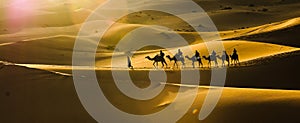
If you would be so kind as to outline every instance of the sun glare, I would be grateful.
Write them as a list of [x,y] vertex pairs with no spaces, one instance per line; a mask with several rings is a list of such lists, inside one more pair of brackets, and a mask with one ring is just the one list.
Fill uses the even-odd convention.
[[6,11],[6,16],[8,20],[7,21],[8,27],[10,31],[18,31],[28,24],[32,18],[34,12],[34,8],[33,3],[35,1],[29,0],[12,0],[8,2],[8,7]]

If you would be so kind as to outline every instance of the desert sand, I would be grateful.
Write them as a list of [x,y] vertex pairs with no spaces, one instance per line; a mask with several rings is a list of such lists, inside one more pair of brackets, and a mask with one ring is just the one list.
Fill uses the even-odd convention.
[[[178,122],[183,123],[203,122],[208,123],[262,122],[263,123],[300,122],[297,114],[300,107],[300,86],[298,77],[300,57],[300,40],[299,31],[300,21],[299,0],[270,0],[266,1],[256,0],[243,1],[237,0],[193,0],[206,11],[218,29],[225,49],[230,55],[235,47],[240,55],[240,65],[227,67],[226,83],[224,88],[210,86],[211,69],[221,69],[221,60],[218,60],[220,66],[213,66],[209,68],[206,60],[202,59],[204,68],[192,68],[191,61],[187,60],[185,68],[179,68],[173,67],[173,63],[167,60],[169,66],[164,69],[168,78],[164,90],[157,96],[151,100],[141,101],[126,97],[121,91],[117,89],[111,74],[112,71],[124,72],[129,71],[134,83],[137,87],[144,88],[150,84],[149,72],[162,70],[154,68],[151,61],[144,58],[148,56],[153,57],[159,53],[160,47],[147,47],[136,52],[132,58],[133,69],[127,69],[126,56],[114,48],[116,44],[129,32],[137,28],[144,27],[154,24],[161,24],[173,30],[165,31],[158,28],[149,28],[153,33],[148,36],[156,34],[168,43],[175,39],[165,37],[175,32],[182,36],[190,45],[191,49],[200,51],[201,56],[209,56],[206,46],[201,37],[197,36],[197,32],[181,20],[168,14],[151,11],[145,11],[138,13],[134,13],[115,21],[114,25],[108,30],[100,44],[94,41],[98,39],[99,29],[103,26],[97,21],[90,21],[85,23],[90,29],[81,37],[76,36],[85,20],[103,0],[84,1],[60,1],[56,0],[42,1],[33,0],[27,4],[20,2],[11,3],[6,0],[0,8],[0,19],[0,97],[1,104],[0,109],[0,122],[96,122],[83,107],[77,95],[73,81],[72,70],[72,56],[75,39],[82,38],[89,44],[98,46],[94,69],[87,66],[80,66],[82,71],[95,70],[99,81],[99,85],[108,100],[117,108],[128,113],[139,115],[151,114],[162,110],[169,105],[174,103],[179,110],[186,100],[173,101],[179,88],[184,88],[186,93],[195,88],[198,89],[197,97],[193,104],[185,114]],[[213,112],[203,121],[198,120],[199,111],[203,105],[203,101],[209,89],[215,92],[224,89],[221,98]],[[200,84],[188,86],[180,83],[180,71],[200,71]],[[20,14],[25,16],[12,16],[16,7],[21,5],[26,6]],[[184,0],[175,0],[168,3],[175,6],[184,3]],[[181,13],[192,20],[196,19],[191,12]],[[88,46],[85,50],[81,51],[83,55],[93,54]],[[169,50],[185,49],[180,44],[169,48]],[[111,58],[114,54],[118,65],[111,66]],[[215,33],[205,31],[200,33],[209,36]],[[166,55],[174,55],[164,49]],[[194,54],[183,51],[186,55],[191,56]],[[186,99],[190,99],[190,95],[186,94]],[[205,28],[205,24],[198,27]],[[211,40],[215,40],[212,35]],[[154,4],[150,6],[159,6]]]

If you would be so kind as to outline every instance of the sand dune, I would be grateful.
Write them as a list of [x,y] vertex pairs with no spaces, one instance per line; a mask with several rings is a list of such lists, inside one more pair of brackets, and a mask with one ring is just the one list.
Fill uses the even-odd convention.
[[[71,65],[72,61],[72,56],[75,37],[73,36],[63,35],[59,35],[61,36],[47,37],[31,39],[24,40],[19,42],[5,43],[0,46],[1,58],[2,61],[7,61],[17,63],[21,63],[42,64],[67,65]],[[106,52],[105,54],[105,49],[101,49],[101,54],[97,52],[97,57],[101,58],[102,57],[107,57]],[[89,45],[97,45],[94,41],[88,38],[90,37],[85,37],[87,38],[84,38]],[[83,53],[83,54],[89,55],[87,54],[92,54],[94,53],[90,52],[90,48],[87,47],[84,51],[78,51]]]
[[[1,66],[0,73],[0,89],[0,97],[2,101],[0,114],[3,116],[1,120],[3,122],[95,122],[88,114],[81,105],[76,94],[71,77],[59,75],[44,71],[9,65]],[[216,108],[209,117],[202,122],[208,123],[221,122],[246,122],[250,121],[255,122],[283,122],[287,120],[292,121],[299,121],[296,115],[298,111],[300,98],[298,91],[270,90],[248,89],[224,88],[224,92]],[[136,114],[146,114],[159,111],[163,109],[171,103],[175,103],[179,107],[182,100],[175,102],[172,101],[174,97],[171,93],[176,94],[177,89],[181,86],[167,85],[162,93],[157,97],[150,101],[142,102],[131,99],[119,93],[122,93],[116,90],[115,86],[110,79],[108,74],[104,74],[103,72],[99,75],[107,77],[105,80],[101,79],[101,88],[113,105],[124,111],[127,111]],[[196,100],[187,113],[183,116],[179,122],[198,122],[198,112],[193,113],[195,109],[200,110],[205,96],[209,87],[200,87]],[[183,85],[184,90],[189,91],[190,87],[186,87]],[[189,94],[183,99],[190,99]],[[161,106],[164,102],[166,105]],[[119,103],[121,99],[123,103]]]
[[[223,1],[211,0],[209,1],[195,0],[198,4],[206,10],[210,16],[217,26],[219,30],[238,29],[236,28],[258,26],[266,23],[270,23],[280,21],[290,18],[299,17],[300,13],[296,10],[298,9],[299,1],[288,0],[282,1],[274,0],[265,2],[253,0],[245,2],[233,1]],[[47,27],[58,27],[70,25],[78,24],[82,23],[87,16],[99,5],[104,2],[101,0],[95,0],[87,2],[73,1],[67,1],[69,2],[61,1],[36,1],[32,6],[33,11],[35,20],[29,23],[30,27],[38,27],[42,26]],[[8,30],[5,25],[0,25],[1,29],[0,34],[5,33],[9,33],[4,30]],[[184,4],[185,1],[179,0],[171,3],[175,6],[179,4]],[[234,8],[231,10],[225,11],[220,9],[227,6]],[[0,20],[5,24],[7,20],[3,15]],[[4,12],[10,6],[4,6],[0,10]],[[264,12],[258,11],[266,7],[270,11]],[[241,21],[235,20],[239,18],[244,18]],[[248,7],[251,3],[255,7]],[[152,15],[156,20],[156,13]],[[158,5],[151,5],[154,6],[160,6]],[[191,11],[186,13],[192,13]],[[252,22],[255,21],[255,24]],[[148,3],[151,4],[151,2]]]
[[[44,26],[49,27],[58,27],[72,25],[76,24],[83,23],[85,19],[92,12],[88,11],[79,11],[77,10],[81,8],[82,10],[87,9],[93,10],[94,9],[99,5],[103,3],[103,0],[95,0],[82,2],[80,1],[55,1],[57,0],[49,1],[38,1],[34,0],[34,2],[14,1],[9,1],[3,0],[5,1],[2,1],[3,6],[1,6],[0,11],[4,13],[0,17],[1,23],[0,27],[2,27],[11,33],[16,32],[29,27],[40,27]],[[10,21],[21,21],[25,18],[34,18],[29,21],[25,22],[26,23],[20,22],[22,23],[18,29],[11,29],[5,25],[1,25],[6,24]],[[14,13],[9,13],[12,12],[19,12],[20,16],[16,17],[9,17]],[[30,16],[23,14],[21,14],[25,12],[30,12],[28,13]],[[23,6],[24,7],[20,7],[18,6]]]
[[[268,23],[272,23],[292,18],[299,17],[300,14],[298,10],[299,1],[295,0],[286,0],[282,1],[278,0],[260,1],[256,0],[241,1],[237,0],[218,0],[220,1],[214,0],[205,1],[199,0],[195,0],[198,4],[206,10],[218,28],[218,29],[223,31],[245,27],[252,27],[262,25]],[[230,7],[233,9],[223,10],[226,7]],[[267,11],[262,11],[263,9],[267,9]]]
[[[270,44],[264,43],[253,42],[243,41],[227,41],[223,42],[224,47],[229,54],[231,54],[234,48],[238,49],[240,56],[240,61],[243,62],[265,57],[270,57],[274,55],[291,52],[300,50],[297,48],[290,47],[279,45]],[[140,68],[146,67],[151,68],[153,62],[147,60],[145,57],[146,56],[154,57],[157,53],[158,54],[159,50],[156,50],[158,51],[152,53],[146,54],[137,55],[133,56],[132,61],[133,66]],[[203,56],[208,56],[208,51],[206,45],[202,43],[202,44],[191,45],[190,48],[193,50],[198,50],[201,54]],[[101,60],[99,59],[96,64],[96,66],[101,67],[111,67],[111,59],[105,59]],[[125,56],[119,56],[121,57],[117,57],[117,58],[119,62],[116,63],[114,67],[124,67],[127,65],[126,58]],[[168,50],[175,52],[178,50],[176,49],[182,49],[184,53],[184,57],[186,55],[190,56],[190,57],[194,55],[194,52],[190,53],[191,52],[186,51],[184,47],[180,47],[176,48],[171,48]],[[191,67],[191,62],[186,59],[187,65],[186,67]],[[203,59],[202,60],[202,61],[207,68],[207,61]],[[172,57],[172,52],[167,53],[167,55],[171,55]],[[219,55],[223,54],[221,52],[217,52],[218,56]],[[174,64],[169,62],[170,66]],[[221,60],[219,60],[219,63],[221,63]]]
[[[233,68],[229,68],[228,71],[227,80],[228,78],[227,86],[231,86],[240,85],[239,87],[243,87],[266,88],[271,88],[290,89],[294,89],[299,90],[300,86],[298,82],[297,83],[298,77],[297,73],[300,71],[296,68],[299,62],[299,51],[298,51],[290,53],[277,55],[277,56],[262,58],[263,59],[258,59],[252,62],[248,63],[250,67]],[[252,80],[254,77],[257,83],[253,83]]]
[[[300,25],[299,22],[300,22],[298,17],[297,20],[299,20],[295,23],[299,23],[296,25],[290,25],[286,24],[282,25],[282,28],[277,28],[279,27],[272,25],[268,27],[270,28],[266,27],[265,29],[269,29],[271,30],[270,27],[274,29],[273,30],[273,31],[267,31],[259,30],[263,32],[261,33],[251,34],[251,33],[244,36],[234,38],[232,39],[237,39],[253,41],[257,41],[271,43],[286,45],[291,46],[299,47],[300,45],[299,41],[300,37],[296,34],[299,34],[299,29]],[[292,20],[290,21],[295,21],[296,20]],[[288,23],[288,22],[289,21],[285,22]],[[294,22],[290,22],[292,23]]]
[[[154,56],[159,53],[160,47],[147,47],[136,52],[132,58],[133,70],[126,68],[127,60],[122,50],[114,48],[121,39],[135,29],[149,27],[149,25],[162,25],[171,29],[167,30],[156,27],[151,27],[148,35],[135,34],[140,36],[136,44],[143,42],[143,38],[151,39],[155,36],[165,43],[172,43],[175,39],[175,32],[187,40],[192,50],[199,50],[202,56],[209,54],[205,45],[192,27],[178,18],[162,12],[148,11],[133,13],[120,19],[110,20],[110,22],[116,22],[106,33],[100,44],[97,44],[99,34],[103,29],[103,15],[98,15],[99,19],[83,23],[98,5],[102,4],[105,0],[96,0],[82,1],[70,0],[66,1],[54,0],[43,1],[33,0],[31,4],[22,6],[11,4],[6,0],[0,10],[0,36],[0,98],[1,102],[0,109],[1,122],[83,122],[96,122],[83,107],[77,95],[72,78],[72,52],[77,34],[83,24],[88,28],[80,38],[87,42],[85,50],[79,51],[83,56],[94,55],[89,46],[98,46],[95,66],[73,66],[78,70],[86,71],[95,69],[100,87],[108,100],[116,107],[128,113],[140,115],[150,114],[161,111],[167,106],[174,103],[176,109],[182,110],[182,105],[191,99],[191,89],[198,88],[196,100],[190,108],[178,122],[183,123],[205,122],[203,123],[267,122],[277,123],[288,122],[300,122],[297,115],[300,108],[300,85],[298,81],[298,68],[300,60],[299,33],[300,21],[299,0],[270,0],[266,1],[256,0],[243,1],[239,0],[192,0],[204,8],[218,28],[224,47],[230,55],[235,47],[240,55],[241,64],[237,66],[231,66],[227,68],[227,76],[224,90],[220,100],[215,109],[204,121],[199,121],[198,116],[209,89],[214,93],[220,91],[220,87],[209,87],[211,78],[211,68],[208,68],[207,61],[202,59],[205,68],[192,68],[191,61],[186,60],[186,67],[182,69],[172,68],[173,63],[168,61],[169,67],[165,69],[167,77],[166,82],[157,82],[157,85],[164,84],[165,88],[160,94],[151,100],[143,101],[135,100],[124,95],[115,85],[112,76],[111,71],[125,72],[128,70],[135,85],[140,88],[146,88],[150,85],[149,72],[158,72],[152,65],[152,61],[146,60],[145,56]],[[182,7],[181,15],[194,22],[199,22],[199,25],[193,25],[202,30],[201,34],[207,37],[212,41],[218,40],[215,34],[205,30],[209,25],[202,24],[200,18],[194,16],[197,11],[192,11],[187,7]],[[180,83],[181,77],[181,71],[200,71],[200,85],[185,85]],[[185,45],[179,44],[170,46],[168,50],[175,51],[170,53],[165,51],[166,55],[172,55],[178,49],[182,49],[185,55],[191,56],[195,54],[187,51]],[[186,0],[163,0],[163,3],[175,8],[179,5],[185,6]],[[154,7],[162,7],[151,0],[137,1],[134,5],[145,5]],[[174,101],[175,96],[179,93],[186,95],[180,100]],[[115,56],[116,64],[111,65],[111,57],[116,49]],[[21,17],[11,16],[10,12],[18,12]],[[24,7],[24,11],[12,10]],[[179,88],[184,88],[184,92],[177,92]],[[124,86],[128,80],[122,80]],[[17,22],[12,25],[8,22]],[[217,55],[222,55],[219,50]],[[212,67],[216,69],[222,68]]]
[[[279,44],[291,46],[298,46],[297,41],[300,38],[296,35],[297,33],[297,29],[300,23],[300,17],[294,18],[278,22],[251,27],[243,29],[232,30],[226,31],[221,31],[220,36],[225,40],[238,40],[259,41],[270,43]],[[104,38],[101,43],[107,45],[111,45],[113,46],[117,44],[119,40],[123,38],[129,32],[137,28],[145,27],[149,24],[131,24],[117,23],[109,29],[109,31],[105,34]],[[189,28],[185,29],[181,27],[173,26],[169,27],[174,30],[184,38],[191,44],[203,43],[201,37],[199,37],[198,33],[191,30]],[[216,40],[217,36],[213,35],[215,33],[206,32],[202,32],[199,34],[207,36],[205,37],[211,36],[211,40]],[[169,31],[162,31],[158,29],[153,28],[153,29],[165,34],[170,35],[173,33]],[[116,33],[121,34],[116,37],[112,35]],[[288,36],[281,36],[282,33],[287,33]],[[166,41],[173,40],[169,38],[165,38]],[[180,27],[180,31],[176,30]]]
[[[224,39],[236,38],[246,36],[256,35],[260,34],[271,33],[283,30],[291,30],[296,27],[300,24],[300,19],[298,18],[294,18],[290,19],[278,22],[268,24],[260,25],[262,26],[251,27],[243,29],[236,30],[230,31],[221,31],[220,33]],[[293,34],[292,32],[288,34]]]

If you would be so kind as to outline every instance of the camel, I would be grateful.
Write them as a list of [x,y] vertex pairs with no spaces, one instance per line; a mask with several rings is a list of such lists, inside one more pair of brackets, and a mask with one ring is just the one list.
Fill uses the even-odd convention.
[[185,56],[185,58],[186,58],[191,61],[192,61],[192,65],[194,69],[195,67],[194,62],[197,62],[198,60],[199,66],[198,64],[199,68],[201,65],[203,68],[203,64],[201,58],[198,58],[197,60],[196,56],[194,56],[190,58],[189,56]]
[[209,55],[208,57],[204,56],[202,57],[206,60],[208,60],[208,64],[210,68],[211,66],[211,61],[214,61],[215,62],[215,66],[218,66],[218,64],[216,56]]
[[240,64],[239,59],[239,57],[237,53],[233,53],[231,56],[230,54],[231,62],[234,66],[235,65]]
[[182,57],[178,59],[176,56],[172,57],[169,55],[165,56],[171,61],[175,61],[174,62],[173,68],[176,64],[177,68],[178,68],[177,60],[178,62],[179,60],[182,64],[184,68],[185,64],[184,58],[182,58]]
[[224,54],[220,57],[218,54],[216,57],[222,60],[222,64],[223,68],[225,65],[225,61],[227,61],[229,67],[230,63],[229,56],[226,54]]
[[149,57],[151,56],[146,56],[145,58],[151,61],[155,61],[153,63],[153,65],[155,68],[158,67],[158,62],[161,62],[162,64],[162,68],[165,66],[164,63],[167,65],[165,62],[164,58],[160,57],[162,56],[157,55],[153,58]]

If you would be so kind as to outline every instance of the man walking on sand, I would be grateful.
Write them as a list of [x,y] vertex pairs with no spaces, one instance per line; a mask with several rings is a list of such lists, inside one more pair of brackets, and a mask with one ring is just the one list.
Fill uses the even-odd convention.
[[128,68],[132,69],[133,67],[131,63],[131,60],[129,56],[127,56]]
[[125,53],[127,57],[127,64],[128,62],[127,66],[128,68],[133,69],[133,66],[132,65],[130,55],[131,57],[131,51],[127,51],[129,52],[125,52]]
[[164,63],[167,67],[167,64],[164,58],[165,55],[161,49],[160,51],[160,56],[162,59],[163,65]]

